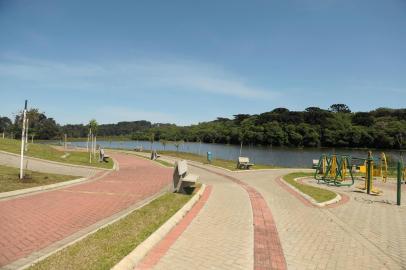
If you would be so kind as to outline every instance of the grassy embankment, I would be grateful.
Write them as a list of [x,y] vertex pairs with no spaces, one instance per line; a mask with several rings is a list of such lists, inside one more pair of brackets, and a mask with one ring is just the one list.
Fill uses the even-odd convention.
[[[209,164],[227,169],[234,171],[241,171],[241,169],[237,169],[235,161],[219,159],[214,159],[209,163],[206,157],[191,153],[184,152],[168,151],[159,151],[159,154],[178,158],[188,160],[199,162],[205,164]],[[276,166],[269,165],[255,164],[250,170],[268,169],[281,168]],[[140,154],[140,152],[136,152],[123,149],[115,149],[118,150],[123,151],[127,153],[136,155],[145,158],[149,159],[149,158]],[[173,167],[173,164],[167,162],[159,159],[155,161],[169,167]],[[145,150],[141,152],[150,154],[150,151]]]
[[110,269],[147,238],[172,216],[186,203],[188,202],[192,195],[185,195],[173,193],[167,193],[153,201],[149,204],[133,212],[126,217],[107,227],[102,229],[80,241],[58,252],[53,255],[29,268],[31,270],[59,269],[74,270],[97,270]]
[[[29,156],[53,161],[78,165],[90,166],[104,168],[112,168],[114,163],[110,158],[108,163],[103,162],[99,163],[97,158],[90,163],[89,162],[89,154],[85,152],[74,151],[70,151],[66,156],[64,151],[60,151],[48,145],[40,144],[31,144],[31,142],[28,146],[28,150],[25,155]],[[0,139],[0,150],[9,152],[17,154],[21,154],[20,153],[21,142],[19,140],[5,139]]]
[[[183,159],[190,160],[203,163],[204,164],[209,164],[206,157],[191,153],[180,152],[172,151],[159,151],[160,154],[174,157]],[[228,169],[234,171],[238,171],[241,170],[236,168],[236,161],[227,160],[221,159],[213,159],[210,164],[216,166]],[[253,170],[264,169],[268,169],[279,168],[276,166],[268,165],[256,164],[250,168]]]
[[[132,140],[131,136],[126,136],[122,135],[124,136],[97,136],[97,141],[132,141]],[[67,140],[70,142],[86,142],[88,138],[86,137],[82,137],[84,138],[79,137],[75,138],[71,137]],[[38,142],[49,142],[49,140],[35,140]],[[59,141],[57,140],[51,140],[54,141]]]
[[0,165],[0,192],[5,192],[22,189],[29,188],[57,183],[65,181],[72,180],[79,177],[71,176],[61,175],[45,173],[41,173],[32,171],[25,171],[25,179],[21,180],[19,178],[19,169]]
[[336,197],[336,193],[333,192],[328,190],[300,183],[294,180],[295,178],[304,177],[309,176],[307,177],[311,177],[314,175],[311,173],[305,173],[300,172],[296,173],[293,173],[283,176],[283,179],[291,185],[293,186],[302,192],[308,195],[318,202],[320,202],[319,203],[328,201]]
[[[117,149],[109,148],[109,149],[117,151],[119,151],[126,154],[133,155],[152,161],[149,156],[146,156],[139,153],[141,152],[137,152],[123,149]],[[171,163],[163,160],[157,159],[152,162],[156,162],[166,167],[174,167],[174,164]],[[144,151],[141,153],[149,153],[145,151]]]

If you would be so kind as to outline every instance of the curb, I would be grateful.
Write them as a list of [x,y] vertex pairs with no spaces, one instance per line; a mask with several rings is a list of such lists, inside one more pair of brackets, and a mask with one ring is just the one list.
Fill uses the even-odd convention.
[[41,193],[47,191],[53,190],[57,190],[64,187],[70,186],[74,186],[81,183],[95,181],[100,179],[110,173],[110,171],[107,171],[100,175],[95,174],[86,178],[80,178],[53,184],[24,189],[6,192],[0,193],[0,201],[11,199],[15,197],[22,197],[27,195]]
[[[99,167],[88,166],[82,165],[73,164],[60,162],[49,160],[43,159],[25,155],[24,157],[28,159],[30,159],[38,161],[45,162],[58,165],[62,165],[71,167],[75,167],[89,169],[102,170],[107,171],[111,171],[115,170],[115,162],[112,169],[108,169]],[[19,156],[21,155],[10,152],[8,152],[0,150],[0,153],[12,155],[17,157],[21,157]]]
[[90,178],[78,178],[80,179],[76,179],[58,183],[41,186],[29,188],[18,190],[0,193],[0,200],[11,197],[13,197],[28,194],[36,192],[48,190],[66,186],[69,185],[83,182],[89,179]]
[[[161,196],[170,189],[170,185],[165,187],[155,194],[152,195],[139,202],[134,205],[100,221],[82,230],[77,232],[70,236],[58,242],[54,243],[55,247],[47,247],[43,249],[47,252],[38,251],[37,253],[29,255],[35,259],[29,258],[29,260],[26,258],[19,259],[25,262],[21,265],[13,266],[10,269],[24,270],[43,260],[52,255],[80,241],[102,229],[126,217],[133,212],[145,206],[154,200]],[[11,265],[20,262],[18,260],[11,263]],[[68,242],[63,244],[58,244],[61,242]],[[87,231],[86,233],[82,234],[82,231]],[[5,269],[10,265],[5,265]]]
[[112,268],[110,270],[130,270],[134,269],[139,262],[146,256],[148,252],[166,236],[183,218],[192,208],[198,201],[202,195],[206,188],[206,184],[202,184],[200,190],[176,213],[168,220],[157,230],[153,233],[144,241],[139,245],[129,254]]
[[[329,190],[330,191],[335,193],[336,195],[336,197],[328,201],[319,203],[320,202],[318,202],[310,196],[304,193],[283,179],[283,175],[281,178],[280,176],[281,181],[288,186],[307,200],[314,205],[318,207],[325,207],[325,206],[337,203],[342,200],[342,199],[341,195],[333,191]],[[304,179],[308,179],[310,177],[299,177],[294,179],[294,181],[296,181]]]

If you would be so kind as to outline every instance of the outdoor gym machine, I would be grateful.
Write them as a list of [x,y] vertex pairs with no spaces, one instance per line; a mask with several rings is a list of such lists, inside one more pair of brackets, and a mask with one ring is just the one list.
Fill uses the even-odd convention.
[[339,156],[334,154],[332,155],[322,155],[319,160],[318,165],[315,172],[314,177],[318,182],[318,183],[322,182],[328,185],[343,186],[352,186],[354,183],[354,178],[352,170],[353,165],[352,160],[350,156],[343,155]]
[[[337,186],[352,186],[355,181],[355,177],[354,173],[357,167],[359,167],[359,172],[364,175],[364,183],[356,187],[357,189],[365,190],[367,194],[379,195],[383,192],[375,187],[373,184],[374,177],[380,177],[382,182],[386,184],[388,177],[388,165],[386,156],[383,152],[379,157],[375,158],[372,156],[372,152],[368,152],[368,157],[366,158],[353,157],[345,155],[327,155],[323,154],[320,158],[313,177],[320,183]],[[401,182],[406,180],[406,170],[403,161],[399,160],[396,167],[397,177],[397,205],[401,205]]]
[[371,150],[370,152],[369,150],[367,159],[355,158],[359,160],[364,160],[364,166],[360,166],[360,171],[365,173],[365,178],[364,185],[357,186],[357,188],[362,190],[366,190],[367,194],[371,194],[378,195],[382,193],[382,191],[378,189],[373,187],[373,176],[377,176],[381,177],[382,182],[386,184],[388,173],[388,168],[386,156],[383,152],[379,158],[373,158]]

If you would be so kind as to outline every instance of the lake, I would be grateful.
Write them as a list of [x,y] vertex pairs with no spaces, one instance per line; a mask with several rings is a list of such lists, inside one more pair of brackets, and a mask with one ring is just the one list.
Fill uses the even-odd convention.
[[[317,159],[323,154],[331,154],[333,153],[350,155],[356,157],[367,158],[367,150],[349,149],[338,148],[334,149],[330,148],[299,148],[277,147],[249,146],[243,146],[241,155],[249,157],[251,162],[261,164],[267,164],[288,167],[299,167],[310,168],[312,165],[312,160]],[[188,152],[203,155],[210,151],[215,158],[230,160],[237,160],[240,152],[240,146],[233,145],[213,144],[188,142],[183,144],[179,147],[179,151],[184,152]],[[105,148],[111,148],[132,149],[141,147],[145,150],[153,149],[158,151],[167,150],[177,151],[176,147],[172,144],[167,144],[165,148],[160,142],[155,142],[152,146],[149,141],[97,141],[97,144]],[[400,157],[398,150],[374,150],[373,155],[377,157],[384,151],[387,157],[393,165]],[[70,144],[80,147],[86,147],[86,142],[71,142]],[[406,156],[405,152],[402,156]],[[404,158],[406,162],[406,157]]]

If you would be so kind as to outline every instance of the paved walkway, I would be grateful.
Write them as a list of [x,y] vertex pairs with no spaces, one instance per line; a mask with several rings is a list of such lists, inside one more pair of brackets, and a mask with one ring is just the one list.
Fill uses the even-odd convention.
[[[254,172],[247,174],[238,174],[237,177],[259,190],[267,200],[276,221],[286,259],[289,269],[406,269],[406,231],[404,225],[406,221],[406,208],[382,203],[369,203],[372,197],[359,193],[349,192],[352,188],[339,188],[340,192],[347,190],[346,194],[350,196],[350,200],[346,203],[337,207],[327,208],[310,207],[304,204],[294,196],[289,193],[275,180],[286,172],[279,170],[271,172]],[[376,196],[373,200],[377,200]]]
[[164,270],[175,269],[200,269],[204,270],[209,269],[221,269],[240,270],[253,269],[253,216],[250,201],[247,193],[238,185],[222,177],[198,168],[191,167],[193,173],[200,175],[201,181],[205,183],[213,186],[212,193],[204,207],[190,225],[165,255],[158,263],[154,269],[160,269]]
[[[24,165],[30,170],[42,172],[47,173],[60,174],[76,176],[83,177],[89,177],[94,175],[102,171],[106,171],[101,169],[93,168],[89,168],[77,166],[63,165],[65,164],[59,163],[49,162],[29,157],[25,157]],[[3,165],[20,168],[20,155],[0,151],[0,165]]]
[[0,201],[0,266],[8,265],[11,269],[20,266],[24,259],[20,259],[35,253],[40,251],[78,232],[119,212],[128,208],[162,190],[171,182],[172,170],[144,159],[122,154],[113,154],[114,158],[120,163],[120,170],[112,172],[99,180],[57,190],[9,200]]
[[[290,269],[406,269],[406,207],[399,207],[389,204],[386,198],[392,198],[393,188],[389,185],[386,197],[373,197],[354,192],[353,188],[341,188],[337,190],[350,198],[346,203],[334,207],[320,208],[309,206],[290,193],[278,177],[293,171],[288,169],[234,173],[208,166],[190,166],[191,172],[200,175],[201,181],[212,186],[212,192],[206,203],[196,217],[155,265],[155,269],[284,269],[284,260]],[[155,193],[170,182],[172,170],[157,165],[146,160],[120,154],[114,154],[120,165],[120,171],[112,173],[101,180],[72,187],[17,199],[0,202],[0,265],[4,265],[52,244],[79,230],[116,213]],[[284,257],[282,262],[272,259],[273,249],[263,258],[268,246],[276,248],[281,245]],[[269,259],[275,264],[267,265]],[[267,228],[274,226],[274,231]]]
[[[253,171],[241,173],[233,173],[204,165],[205,171],[191,166],[192,172],[201,175],[202,182],[213,185],[213,194],[201,212],[153,269],[277,269],[277,267],[265,268],[255,267],[254,247],[257,243],[251,238],[255,229],[244,221],[252,222],[252,208],[247,210],[247,205],[252,205],[236,183],[227,179],[229,177],[237,178],[261,193],[272,212],[282,246],[288,269],[406,269],[406,208],[388,204],[387,197],[374,197],[354,192],[352,188],[339,188],[339,192],[344,193],[350,200],[334,207],[320,208],[305,204],[287,190],[283,182],[278,181],[279,177],[292,171],[287,169],[263,171]],[[393,198],[393,187],[388,186],[387,196]],[[224,177],[206,171],[224,174]]]
[[[200,180],[212,187],[212,194],[203,208],[185,231],[161,258],[153,269],[255,269],[259,270],[266,269],[286,269],[286,265],[275,224],[268,206],[262,196],[254,189],[235,178],[233,174],[215,167],[205,166],[191,162],[189,168],[192,173],[200,175]],[[163,157],[168,161],[173,161],[173,158]],[[154,257],[150,253],[147,258]]]

